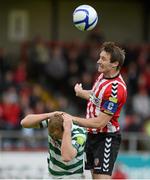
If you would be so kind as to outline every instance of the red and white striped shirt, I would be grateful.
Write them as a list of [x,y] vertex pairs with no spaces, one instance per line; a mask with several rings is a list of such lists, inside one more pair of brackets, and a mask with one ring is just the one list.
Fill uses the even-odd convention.
[[120,127],[118,120],[122,108],[126,101],[127,96],[127,92],[126,85],[121,75],[116,76],[118,77],[112,78],[104,78],[103,74],[101,74],[97,79],[94,84],[92,89],[92,93],[88,102],[87,107],[87,112],[86,116],[87,120],[89,118],[97,117],[100,113],[101,112],[103,112],[107,114],[109,114],[113,117],[111,119],[104,128],[100,129],[101,128],[87,128],[88,132],[92,133],[105,132],[115,132],[119,131]]

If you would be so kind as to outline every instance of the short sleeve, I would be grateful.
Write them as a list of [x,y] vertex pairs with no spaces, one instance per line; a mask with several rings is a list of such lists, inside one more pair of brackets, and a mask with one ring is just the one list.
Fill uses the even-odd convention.
[[120,95],[119,95],[122,88],[120,89],[119,89],[120,87],[117,82],[114,82],[108,86],[105,91],[103,95],[103,96],[100,109],[101,109],[101,111],[109,115],[114,115],[116,113],[119,106],[120,100]]
[[86,130],[85,132],[84,128],[79,128],[81,129],[76,129],[73,133],[72,140],[72,144],[76,149],[78,152],[83,151],[85,146],[86,138]]
[[42,120],[44,121],[40,122],[40,128],[47,128],[48,126],[48,120]]

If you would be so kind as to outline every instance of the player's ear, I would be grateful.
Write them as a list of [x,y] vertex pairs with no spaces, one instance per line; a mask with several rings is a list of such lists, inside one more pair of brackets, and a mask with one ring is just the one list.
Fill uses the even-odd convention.
[[117,62],[116,60],[114,63],[113,61],[112,67],[113,69],[117,69],[117,68],[119,64],[118,60]]

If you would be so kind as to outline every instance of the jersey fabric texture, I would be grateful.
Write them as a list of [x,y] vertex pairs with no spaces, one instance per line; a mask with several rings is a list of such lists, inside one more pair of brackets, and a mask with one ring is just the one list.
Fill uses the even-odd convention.
[[[61,140],[55,140],[49,135],[48,134],[48,139],[49,151],[47,160],[48,162],[48,169],[51,177],[58,178],[68,178],[68,176],[71,176],[75,174],[78,175],[83,174],[83,165],[84,151],[87,133],[85,128],[73,124],[72,127],[72,135],[71,133],[72,139],[72,145],[76,148],[77,152],[77,156],[70,161],[69,162],[65,162],[62,160],[61,153]],[[43,120],[40,126],[43,127],[41,126],[48,124],[44,121]]]
[[91,92],[90,98],[87,105],[87,112],[86,117],[87,119],[90,118],[96,117],[102,112],[112,116],[111,120],[108,123],[105,127],[100,129],[98,128],[88,128],[88,132],[95,134],[95,133],[102,132],[109,132],[111,133],[116,132],[120,130],[118,119],[120,115],[120,112],[122,108],[126,101],[127,95],[126,85],[121,75],[120,74],[114,78],[104,78],[103,74],[101,74],[97,79],[94,84],[92,90],[92,94]]

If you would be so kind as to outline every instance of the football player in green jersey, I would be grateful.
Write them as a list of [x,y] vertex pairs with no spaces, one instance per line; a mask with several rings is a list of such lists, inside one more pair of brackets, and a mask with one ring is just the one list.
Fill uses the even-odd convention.
[[82,127],[76,125],[71,122],[73,121],[64,120],[62,114],[55,112],[50,113],[36,114],[31,114],[27,115],[23,120],[22,118],[21,125],[25,128],[44,128],[48,127],[48,148],[49,146],[47,162],[48,160],[48,168],[50,177],[57,178],[74,178],[72,179],[76,178],[78,179],[83,178],[83,167],[84,159],[83,161],[85,143],[86,141],[86,130]]

